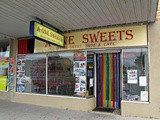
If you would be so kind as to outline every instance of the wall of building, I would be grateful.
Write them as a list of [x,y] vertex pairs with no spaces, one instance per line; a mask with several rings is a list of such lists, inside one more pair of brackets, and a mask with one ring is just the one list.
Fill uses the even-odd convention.
[[160,68],[160,33],[159,35],[160,27],[160,20],[157,20],[156,22],[149,25],[148,39],[149,41],[149,103],[145,103],[127,102],[123,102],[121,103],[122,107],[121,112],[123,116],[136,116],[156,118],[160,118],[160,81],[160,72],[159,74]]
[[30,104],[38,105],[48,107],[58,108],[74,110],[83,111],[89,111],[94,109],[95,107],[95,98],[91,98],[87,99],[83,98],[75,98],[59,96],[44,95],[28,94],[22,94],[16,93],[12,100],[10,101],[14,102]]

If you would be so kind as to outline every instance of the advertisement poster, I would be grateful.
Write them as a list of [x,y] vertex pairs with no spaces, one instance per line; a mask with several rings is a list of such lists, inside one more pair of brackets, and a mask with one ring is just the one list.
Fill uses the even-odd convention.
[[127,76],[129,85],[130,84],[137,84],[138,83],[137,76],[137,70],[127,70]]
[[139,79],[139,86],[147,86],[147,81],[146,76],[140,76]]
[[93,87],[93,78],[90,78],[90,87]]
[[7,76],[0,76],[0,90],[5,91],[6,91],[6,88]]
[[85,52],[77,51],[79,52],[74,52],[74,61],[86,61],[86,52]]
[[76,81],[75,85],[75,89],[74,93],[75,91],[75,96],[81,96],[79,97],[85,96],[86,88],[86,52],[77,51],[79,52],[74,52],[74,56],[73,60],[74,58],[73,65],[73,73],[76,78],[75,81],[76,79],[75,83]]
[[141,100],[142,101],[148,101],[148,91],[141,91],[141,98],[140,96]]

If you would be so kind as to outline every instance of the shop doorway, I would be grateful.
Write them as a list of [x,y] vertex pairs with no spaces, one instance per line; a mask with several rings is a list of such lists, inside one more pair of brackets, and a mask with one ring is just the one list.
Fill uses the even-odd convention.
[[97,107],[102,108],[108,108],[119,109],[120,107],[120,52],[114,52],[110,53],[96,53],[96,64],[97,70],[96,68],[97,76]]

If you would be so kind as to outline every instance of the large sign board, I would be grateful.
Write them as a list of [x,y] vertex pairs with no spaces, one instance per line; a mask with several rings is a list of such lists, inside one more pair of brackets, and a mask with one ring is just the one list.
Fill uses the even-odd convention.
[[92,30],[88,30],[77,32],[75,32],[64,34],[65,38],[65,46],[63,47],[59,47],[51,45],[47,43],[36,40],[35,43],[35,47],[34,51],[35,53],[42,52],[60,51],[73,50],[81,50],[90,49],[109,48],[130,47],[139,46],[147,46],[147,32],[146,25],[140,25],[138,26],[128,26],[122,27],[108,28]]

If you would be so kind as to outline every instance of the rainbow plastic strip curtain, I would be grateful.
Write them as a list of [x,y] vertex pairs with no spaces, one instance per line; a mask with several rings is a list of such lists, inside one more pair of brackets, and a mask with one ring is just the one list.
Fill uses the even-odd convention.
[[119,64],[119,57],[120,57],[119,53],[101,53],[96,55],[97,57],[97,88],[98,92],[97,95],[97,103],[98,107],[109,108],[118,108],[119,110],[120,106],[119,93],[120,89],[119,80],[120,69]]

